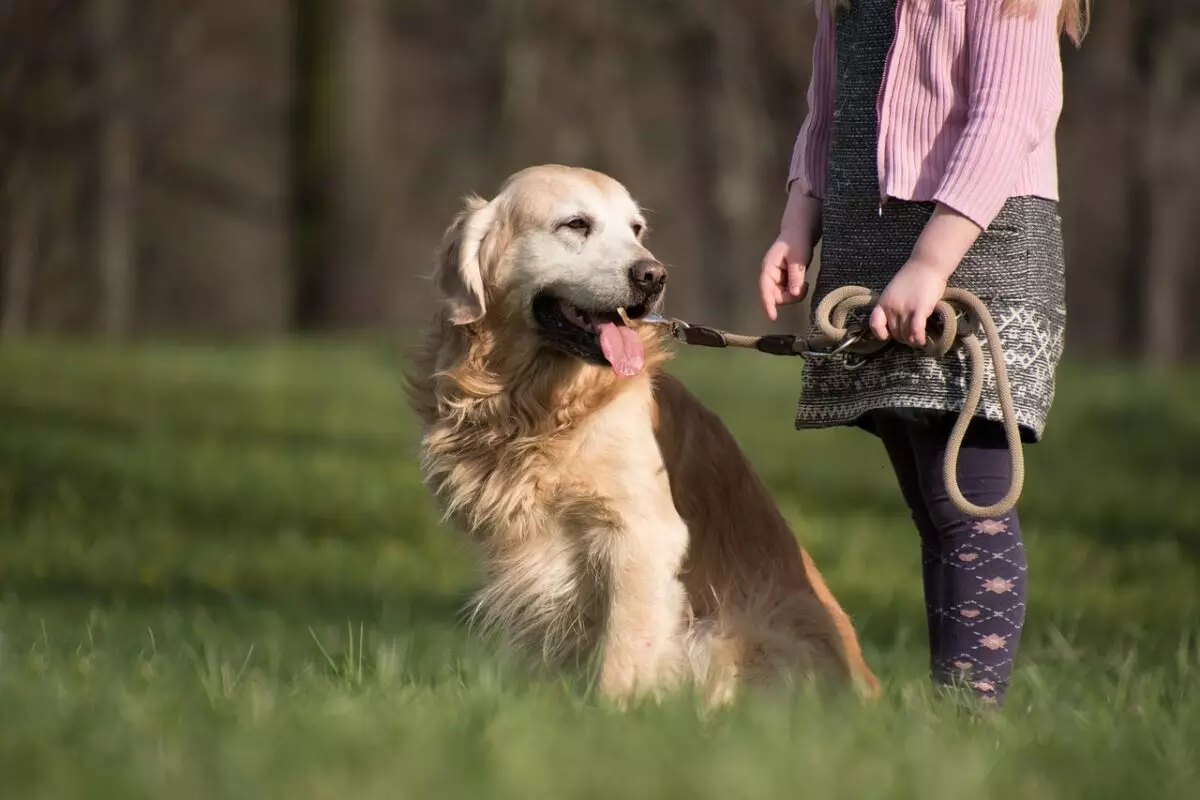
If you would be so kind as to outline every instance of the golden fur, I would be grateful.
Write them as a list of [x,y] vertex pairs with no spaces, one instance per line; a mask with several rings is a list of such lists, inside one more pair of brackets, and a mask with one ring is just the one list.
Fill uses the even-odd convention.
[[[478,624],[538,653],[551,663],[597,653],[600,691],[614,700],[695,682],[715,700],[729,697],[737,681],[765,682],[788,673],[852,681],[873,697],[879,686],[863,659],[853,628],[723,423],[660,367],[669,355],[662,339],[649,325],[637,328],[645,348],[645,368],[631,379],[547,346],[528,313],[530,298],[550,284],[578,299],[616,297],[629,262],[652,257],[642,242],[640,211],[621,184],[601,173],[551,165],[527,169],[509,178],[492,201],[471,197],[448,229],[436,278],[444,302],[409,381],[409,397],[422,425],[421,462],[427,485],[446,515],[477,544],[485,578],[472,606]],[[576,207],[588,213],[596,226],[585,242],[556,228],[556,221]]]

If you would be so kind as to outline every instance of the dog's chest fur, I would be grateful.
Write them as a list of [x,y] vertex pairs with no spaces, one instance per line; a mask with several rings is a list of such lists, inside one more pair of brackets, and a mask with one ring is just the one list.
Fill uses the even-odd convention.
[[558,527],[566,534],[586,517],[595,517],[589,525],[601,524],[611,515],[597,505],[644,506],[669,501],[670,490],[662,458],[653,430],[653,401],[649,381],[640,380],[577,423],[551,437],[509,437],[483,431],[476,425],[433,425],[422,442],[422,464],[427,482],[447,514],[475,535],[523,539],[536,536],[539,528]]
[[561,464],[562,478],[569,483],[590,486],[592,490],[620,505],[646,512],[669,498],[670,489],[662,456],[653,429],[654,407],[649,381],[639,381],[637,387],[621,394],[582,425],[572,445],[573,450]]
[[598,623],[605,617],[611,567],[627,554],[662,563],[669,575],[677,570],[687,546],[687,532],[675,512],[663,459],[653,431],[653,401],[650,380],[639,378],[569,429],[553,437],[533,441],[454,436],[434,429],[427,435],[423,461],[431,489],[456,524],[471,535],[483,558],[484,584],[475,601],[475,621],[556,658],[574,655],[576,646],[591,644]]

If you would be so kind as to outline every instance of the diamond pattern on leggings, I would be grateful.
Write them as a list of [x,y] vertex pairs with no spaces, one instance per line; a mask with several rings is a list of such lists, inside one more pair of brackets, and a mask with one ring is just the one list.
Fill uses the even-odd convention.
[[972,528],[976,534],[991,536],[995,536],[1009,531],[1009,520],[982,520],[973,524]]
[[987,548],[985,543],[971,541],[960,545],[952,550],[950,554],[950,560],[956,568],[972,571],[978,571],[985,568],[994,563],[1006,564],[1010,569],[1020,570],[1019,558],[1021,554],[1019,545],[1012,545],[996,549]]
[[941,583],[950,590],[942,595],[944,605],[931,610],[939,624],[941,653],[935,654],[935,669],[945,680],[965,686],[978,698],[986,702],[997,702],[1006,689],[1025,613],[1024,584],[1026,569],[1024,549],[1017,526],[1012,517],[961,522],[943,537],[941,554],[926,555],[927,569],[939,570]]

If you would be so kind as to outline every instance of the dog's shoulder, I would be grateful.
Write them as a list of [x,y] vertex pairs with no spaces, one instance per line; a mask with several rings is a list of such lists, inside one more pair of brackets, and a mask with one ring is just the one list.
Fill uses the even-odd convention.
[[678,377],[664,370],[654,372],[652,387],[655,405],[671,408],[677,408],[696,409],[703,413],[711,413],[691,390]]
[[687,494],[705,490],[698,487],[722,486],[724,491],[753,497],[755,502],[765,504],[769,502],[749,460],[718,413],[711,409],[678,378],[666,373],[655,375],[653,412],[654,434],[675,492]]
[[677,377],[664,371],[655,374],[653,380],[653,420],[656,436],[669,439],[683,438],[688,433],[705,432],[716,435],[732,444],[732,437],[719,415],[710,408]]

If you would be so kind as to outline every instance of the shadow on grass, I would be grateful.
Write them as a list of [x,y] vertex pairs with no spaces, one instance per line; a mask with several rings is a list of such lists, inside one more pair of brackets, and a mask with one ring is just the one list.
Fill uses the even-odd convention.
[[179,447],[186,448],[191,441],[223,440],[235,445],[278,450],[286,454],[305,455],[336,455],[385,461],[411,459],[411,440],[396,432],[360,433],[345,431],[327,433],[313,427],[253,425],[217,416],[187,419],[181,416],[155,417],[153,426],[131,416],[40,402],[37,406],[0,399],[0,418],[6,426],[19,426],[31,434],[38,429],[63,435],[78,434],[124,442],[150,432],[179,441]]
[[[163,436],[159,448],[168,448],[169,458],[151,463],[146,452],[129,448],[151,429],[138,419],[68,407],[30,406],[0,400],[0,417],[7,431],[0,438],[0,476],[6,485],[7,516],[13,520],[59,507],[64,492],[70,495],[73,506],[101,518],[112,515],[184,521],[187,529],[203,529],[205,538],[277,538],[280,532],[357,541],[401,540],[435,523],[424,504],[423,489],[415,482],[390,480],[414,465],[410,447],[397,436],[321,432],[316,429],[282,429],[211,420],[156,419],[155,433]],[[188,459],[195,442],[215,437],[230,447],[230,467],[236,465],[236,450],[258,446],[276,462],[247,476],[247,481],[231,484],[225,470],[211,486]],[[343,480],[336,488],[324,483],[321,476],[298,467],[307,457],[326,459],[343,459],[350,470],[397,469],[401,472],[376,472],[378,488],[394,497],[392,502],[377,502],[370,508],[352,503]]]
[[376,620],[383,616],[404,618],[418,624],[449,629],[463,624],[462,612],[468,600],[467,593],[440,594],[409,589],[395,592],[375,591],[351,586],[257,585],[247,582],[228,588],[218,588],[180,576],[152,586],[128,582],[105,580],[83,575],[64,575],[44,577],[0,573],[4,599],[24,603],[39,603],[51,601],[56,604],[82,606],[116,605],[132,608],[200,608],[213,613],[235,610],[269,611],[285,617],[316,621],[347,619]]

